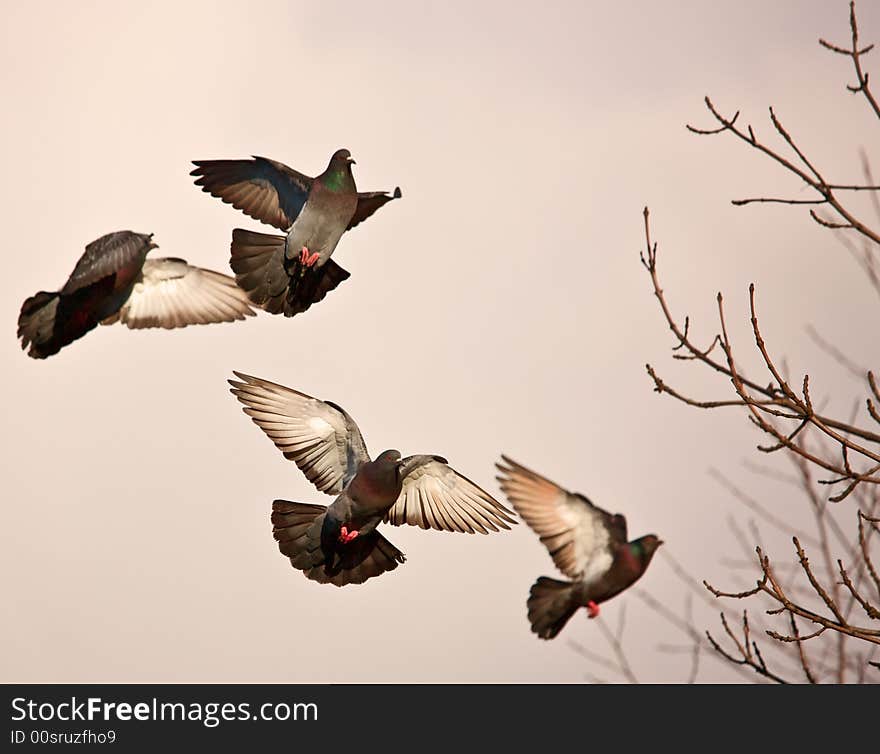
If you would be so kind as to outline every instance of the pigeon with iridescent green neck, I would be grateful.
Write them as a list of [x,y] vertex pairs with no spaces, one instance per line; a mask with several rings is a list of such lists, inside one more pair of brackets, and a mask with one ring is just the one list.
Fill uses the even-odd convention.
[[325,171],[313,179],[277,161],[255,156],[252,160],[217,160],[195,161],[196,185],[254,218],[284,231],[286,235],[280,236],[237,229],[233,231],[230,262],[238,283],[253,303],[272,313],[281,313],[289,317],[306,310],[351,275],[330,259],[344,232],[356,226],[386,203],[401,196],[399,187],[392,192],[358,192],[351,167],[355,163],[348,149],[340,149],[333,154]]
[[549,551],[556,565],[572,581],[561,581],[541,576],[532,587],[527,604],[532,631],[543,639],[553,639],[580,607],[586,607],[590,619],[599,616],[599,605],[625,590],[643,575],[661,541],[653,533],[628,542],[626,519],[620,514],[613,515],[594,505],[584,495],[570,492],[503,455],[501,463],[495,464],[501,473],[498,477],[501,488],[516,511],[538,535]]

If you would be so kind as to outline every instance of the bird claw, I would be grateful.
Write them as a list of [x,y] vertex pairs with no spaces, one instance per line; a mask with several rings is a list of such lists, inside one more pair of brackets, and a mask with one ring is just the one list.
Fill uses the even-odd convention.
[[347,544],[354,539],[359,536],[359,530],[353,530],[349,531],[347,527],[343,525],[340,530],[339,538],[339,542],[343,544]]
[[311,253],[307,247],[303,246],[300,255],[300,263],[306,267],[311,267],[317,262],[320,256],[319,252]]
[[599,616],[600,610],[598,605],[594,601],[590,600],[586,605],[588,612],[588,618],[593,619]]

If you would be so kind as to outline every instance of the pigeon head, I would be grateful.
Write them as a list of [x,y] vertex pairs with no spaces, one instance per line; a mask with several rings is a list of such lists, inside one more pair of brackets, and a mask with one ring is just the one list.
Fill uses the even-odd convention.
[[323,174],[316,179],[321,184],[332,191],[353,193],[357,191],[351,167],[355,163],[348,149],[339,149],[333,154],[327,167]]
[[397,464],[401,459],[401,453],[398,451],[393,449],[389,449],[380,454],[375,461],[377,463],[388,463]]
[[635,555],[642,561],[643,567],[647,567],[655,552],[659,546],[664,543],[655,534],[647,534],[629,543]]
[[402,457],[400,452],[393,449],[389,449],[380,454],[374,462],[374,465],[384,473],[388,473],[393,470],[394,471],[395,479],[399,479],[400,470],[402,465]]
[[373,461],[362,463],[355,478],[352,483],[353,491],[357,496],[383,499],[388,497],[392,503],[400,493],[402,482],[400,471],[402,461],[400,453],[396,450],[386,450]]
[[350,171],[350,166],[356,163],[348,149],[343,148],[336,151],[332,156],[329,164],[328,169],[346,169]]

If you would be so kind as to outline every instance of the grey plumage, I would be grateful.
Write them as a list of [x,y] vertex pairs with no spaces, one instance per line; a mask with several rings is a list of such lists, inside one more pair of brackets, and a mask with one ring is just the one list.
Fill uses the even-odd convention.
[[306,310],[351,275],[330,259],[343,234],[367,218],[386,203],[401,196],[399,187],[392,192],[358,192],[351,169],[354,162],[348,150],[342,149],[333,154],[324,173],[312,178],[279,162],[260,157],[249,160],[194,160],[196,182],[203,190],[243,211],[250,216],[284,231],[284,236],[253,233],[239,228],[233,231],[230,262],[238,283],[248,294],[251,301],[271,313],[281,313],[289,317]]

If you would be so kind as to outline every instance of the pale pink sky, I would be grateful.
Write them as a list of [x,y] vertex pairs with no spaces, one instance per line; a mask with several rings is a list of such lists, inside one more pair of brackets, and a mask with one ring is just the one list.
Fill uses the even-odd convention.
[[[0,56],[4,181],[3,355],[6,390],[4,499],[0,529],[2,681],[581,681],[592,668],[569,647],[570,639],[605,653],[600,634],[581,612],[553,643],[529,633],[524,598],[537,575],[556,576],[548,554],[526,526],[485,538],[388,527],[384,534],[409,556],[404,567],[362,586],[338,589],[309,582],[277,552],[268,518],[273,497],[329,504],[241,412],[224,382],[236,368],[342,404],[360,424],[371,451],[436,452],[495,494],[493,463],[501,451],[628,518],[631,536],[655,531],[695,574],[729,584],[719,553],[736,554],[726,517],[740,510],[707,471],[714,466],[760,496],[776,490],[741,470],[759,439],[741,414],[697,412],[654,395],[643,364],[650,360],[671,382],[706,398],[726,395],[727,383],[670,362],[669,339],[636,254],[642,246],[641,209],[650,204],[669,303],[710,340],[716,330],[715,291],[724,289],[741,352],[750,364],[746,286],[755,280],[767,339],[798,374],[810,370],[815,393],[860,395],[856,387],[805,335],[808,321],[852,353],[865,338],[856,323],[877,301],[842,247],[797,210],[775,207],[733,208],[732,197],[792,190],[792,182],[730,139],[690,136],[684,122],[709,125],[703,95],[770,134],[765,107],[772,105],[814,157],[842,180],[858,178],[857,145],[876,145],[876,128],[861,101],[842,90],[853,78],[848,62],[818,48],[817,37],[848,40],[847,2],[420,3],[402,2],[5,3]],[[335,257],[353,276],[306,315],[168,332],[100,328],[43,363],[25,357],[13,336],[19,306],[34,291],[61,286],[87,241],[119,228],[155,233],[161,253],[226,272],[231,228],[266,229],[192,186],[189,160],[266,155],[313,175],[342,146],[352,149],[361,190],[403,188],[404,197],[343,238]],[[688,663],[655,648],[680,639],[629,593],[603,606],[612,625],[627,604],[626,645],[643,680],[681,681]],[[639,585],[678,610],[683,588],[659,557]],[[880,7],[863,1],[860,11],[864,39],[880,42]],[[731,679],[727,669],[707,657],[701,679]],[[698,625],[716,627],[712,611],[700,609]]]

